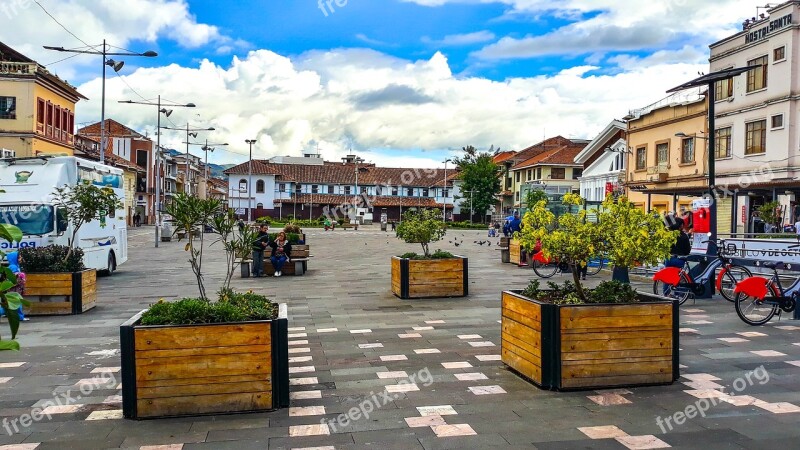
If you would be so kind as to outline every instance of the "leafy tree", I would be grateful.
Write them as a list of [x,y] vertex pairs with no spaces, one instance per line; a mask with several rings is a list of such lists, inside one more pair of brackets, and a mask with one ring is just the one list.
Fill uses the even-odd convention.
[[[11,341],[3,341],[0,336],[0,351],[5,350],[20,350],[19,343],[15,340],[19,327],[20,322],[18,312],[20,306],[27,303],[18,292],[10,292],[17,285],[17,277],[8,267],[0,267],[0,277],[3,281],[0,284],[0,305],[6,312],[11,333]],[[23,236],[21,231],[18,227],[8,224],[0,224],[0,241],[6,240],[10,243],[16,243],[21,241]],[[5,258],[5,253],[0,249],[0,258]]]
[[780,202],[776,201],[772,201],[764,204],[756,209],[759,213],[759,217],[765,222],[772,225],[780,226],[782,222],[783,218]]
[[526,197],[526,204],[528,208],[533,208],[533,206],[543,200],[546,204],[550,201],[545,191],[538,189],[532,189],[527,192]]
[[105,218],[116,210],[123,207],[122,203],[111,187],[98,187],[89,183],[83,183],[73,186],[65,186],[61,188],[57,188],[53,194],[53,203],[58,209],[63,210],[67,218],[73,225],[72,235],[70,241],[71,248],[67,255],[69,257],[76,245],[76,236],[83,225],[94,220],[99,220],[101,228],[106,226]]
[[441,212],[437,209],[431,210],[409,211],[403,215],[403,219],[397,227],[396,236],[408,243],[418,243],[422,246],[425,257],[430,257],[429,244],[440,240],[446,233],[445,225],[441,222]]
[[500,167],[492,161],[495,152],[493,148],[488,152],[479,152],[474,146],[462,147],[463,156],[455,158],[454,162],[459,168],[459,179],[463,181],[461,192],[463,196],[461,207],[479,213],[484,223],[486,218],[485,212],[496,203],[496,196],[501,192]]
[[222,206],[222,202],[217,199],[200,199],[184,193],[179,193],[171,204],[167,207],[166,211],[173,219],[176,225],[174,234],[185,233],[188,238],[188,242],[185,247],[185,251],[189,252],[189,261],[196,278],[201,298],[207,301],[207,297],[202,274],[202,263],[204,248],[204,234],[200,232],[199,247],[195,243],[194,230],[202,230],[207,225],[211,225],[214,216],[218,214]]
[[603,251],[612,266],[623,271],[621,281],[625,281],[627,269],[639,264],[654,265],[659,263],[669,256],[672,247],[677,239],[679,231],[670,231],[666,228],[662,219],[657,213],[647,213],[634,205],[625,197],[615,198],[609,194],[604,202],[598,216],[598,222],[603,238]]
[[219,235],[219,239],[211,244],[221,243],[226,253],[226,276],[222,288],[224,290],[229,290],[232,279],[236,269],[251,255],[252,249],[252,244],[256,239],[258,232],[254,229],[250,227],[245,227],[244,232],[238,233],[238,220],[233,210],[229,210],[225,213],[215,215],[211,220],[211,225],[214,233]]
[[523,217],[523,229],[518,234],[521,244],[530,252],[540,241],[543,257],[567,264],[571,267],[577,296],[581,301],[586,302],[588,297],[581,283],[579,268],[586,266],[592,258],[596,257],[600,254],[602,238],[600,227],[595,223],[586,221],[587,211],[582,208],[571,208],[583,206],[584,200],[576,194],[565,194],[562,201],[569,211],[577,211],[564,214],[557,219],[552,211],[548,210],[546,201],[542,200],[536,203]]

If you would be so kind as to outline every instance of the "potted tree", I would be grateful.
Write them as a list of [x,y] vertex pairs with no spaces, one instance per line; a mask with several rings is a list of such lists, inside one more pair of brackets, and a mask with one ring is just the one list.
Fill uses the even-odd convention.
[[137,314],[120,327],[122,392],[123,414],[125,418],[140,419],[267,411],[287,407],[289,403],[288,338],[288,322],[285,304],[277,305],[260,295],[252,293],[239,294],[223,288],[216,302],[200,299],[184,299],[171,303],[162,301]]
[[423,254],[411,253],[392,257],[392,292],[401,299],[440,297],[462,297],[468,295],[468,259],[442,251],[430,252],[429,243],[439,241],[446,233],[439,210],[408,211],[404,214],[403,219],[397,227],[396,236],[408,243],[419,243],[423,250]]
[[[617,386],[630,386],[673,383],[679,376],[678,321],[678,304],[666,298],[636,292],[628,284],[607,280],[591,291],[583,287],[579,271],[591,258],[598,257],[606,247],[607,228],[600,224],[587,221],[582,198],[568,193],[562,201],[569,211],[556,219],[543,202],[537,203],[525,216],[520,239],[527,248],[534,248],[539,244],[544,257],[572,266],[572,281],[560,286],[552,284],[545,291],[535,281],[524,291],[505,291],[502,295],[502,359],[505,364],[542,388],[559,390],[588,389]],[[656,233],[646,243],[657,248],[669,248],[677,237],[671,233]],[[629,231],[639,233],[637,224],[620,221],[617,225],[629,227]]]

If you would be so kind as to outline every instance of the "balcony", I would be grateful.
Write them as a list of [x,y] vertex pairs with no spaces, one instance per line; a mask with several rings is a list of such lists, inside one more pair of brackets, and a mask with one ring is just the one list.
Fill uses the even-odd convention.
[[669,174],[669,166],[666,164],[659,164],[659,165],[648,167],[647,170],[648,181],[655,182],[663,182],[667,181]]
[[4,61],[0,63],[0,75],[25,76],[34,76],[38,68],[38,63],[12,62]]

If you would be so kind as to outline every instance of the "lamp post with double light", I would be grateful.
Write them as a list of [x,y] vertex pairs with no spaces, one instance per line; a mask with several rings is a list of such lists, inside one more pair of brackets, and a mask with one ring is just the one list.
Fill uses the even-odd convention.
[[444,169],[443,194],[443,223],[447,221],[446,217],[447,203],[447,162],[453,163],[453,160],[448,158],[444,162]]
[[252,198],[252,153],[253,145],[257,143],[257,140],[253,139],[248,139],[245,141],[249,146],[248,174],[248,185],[247,189],[248,199],[247,218],[248,224],[251,220]]
[[206,199],[208,196],[208,180],[209,176],[208,155],[209,151],[213,153],[216,147],[228,146],[228,143],[209,143],[207,138],[204,143],[186,142],[183,144],[201,146],[201,150],[203,150],[205,154],[204,165],[205,165],[204,172],[204,180],[206,187]]
[[65,49],[64,47],[44,46],[45,49],[61,52],[80,54],[102,55],[102,82],[101,105],[101,142],[100,163],[104,165],[105,159],[104,155],[107,149],[107,143],[105,125],[105,105],[106,67],[111,67],[115,72],[119,72],[124,65],[124,61],[116,61],[112,59],[108,59],[108,56],[125,56],[148,57],[155,57],[159,55],[153,51],[147,51],[143,53],[139,53],[127,51],[122,52],[116,51],[109,51],[110,47],[104,39],[101,51],[93,50],[71,49]]
[[216,129],[212,127],[204,128],[190,128],[190,124],[188,122],[185,128],[161,127],[162,129],[178,131],[186,131],[186,151],[185,155],[186,161],[186,170],[184,182],[184,193],[190,193],[190,164],[191,156],[189,150],[189,141],[190,137],[197,138],[199,132],[206,131],[213,131]]
[[[157,118],[157,142],[155,156],[155,173],[153,178],[155,186],[155,200],[154,204],[156,220],[155,243],[155,247],[159,248],[161,225],[161,159],[162,151],[160,141],[161,131],[161,115],[163,114],[168,118],[174,111],[162,106],[162,102],[161,95],[159,95],[156,102],[139,102],[130,100],[124,101],[119,101],[119,103],[128,104],[136,104],[141,105],[156,106],[158,111]],[[179,104],[170,102],[166,105],[171,108],[178,107],[193,108],[197,106],[193,103]]]

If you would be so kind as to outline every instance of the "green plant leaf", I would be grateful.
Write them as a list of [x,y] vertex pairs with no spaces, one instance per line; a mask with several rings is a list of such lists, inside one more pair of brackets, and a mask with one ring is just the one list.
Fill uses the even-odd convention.
[[9,301],[9,307],[6,312],[6,315],[9,323],[10,331],[11,329],[12,340],[16,338],[17,333],[19,329],[20,321],[18,307],[12,309]]
[[18,242],[22,240],[23,235],[21,231],[18,227],[12,225],[6,224],[0,224],[0,239],[2,239],[11,242]]
[[19,293],[13,292],[9,292],[4,295],[7,301],[10,309],[15,310],[22,306],[24,301],[23,297]]
[[0,292],[4,292],[8,291],[14,287],[15,285],[16,284],[12,282],[7,280],[6,281],[0,282]]
[[0,351],[12,350],[13,351],[20,351],[20,346],[18,342],[13,340],[11,341],[4,340],[0,340]]

